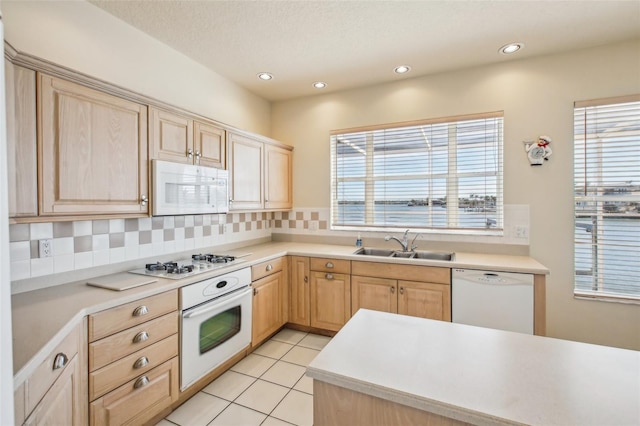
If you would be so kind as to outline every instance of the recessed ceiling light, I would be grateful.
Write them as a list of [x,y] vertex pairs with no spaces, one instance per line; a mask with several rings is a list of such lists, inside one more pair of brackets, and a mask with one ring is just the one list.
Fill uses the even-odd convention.
[[524,47],[524,43],[517,42],[519,43],[512,43],[502,46],[499,50],[499,52],[506,55],[514,53],[520,50]]
[[406,65],[401,65],[403,66],[399,66],[394,69],[394,72],[398,74],[403,74],[408,72],[412,69],[410,67]]
[[257,74],[258,78],[262,80],[267,81],[273,79],[273,75],[267,72],[262,72]]
[[325,88],[328,85],[324,82],[318,81],[313,83],[313,87],[319,89]]

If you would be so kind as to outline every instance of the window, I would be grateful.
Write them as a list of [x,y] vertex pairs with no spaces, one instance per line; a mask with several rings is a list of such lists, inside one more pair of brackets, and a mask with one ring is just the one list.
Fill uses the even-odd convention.
[[577,296],[611,299],[640,300],[640,96],[575,103],[574,127],[575,261],[575,292]]
[[388,230],[409,228],[446,230],[447,232],[500,234],[503,226],[502,180],[503,116],[501,112],[417,122],[335,131],[331,135],[331,223],[332,229]]

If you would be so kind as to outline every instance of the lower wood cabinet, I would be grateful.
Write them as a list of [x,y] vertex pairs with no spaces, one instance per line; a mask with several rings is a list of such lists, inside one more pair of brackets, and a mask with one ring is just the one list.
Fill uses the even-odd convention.
[[91,425],[137,425],[153,419],[177,401],[179,396],[179,362],[178,353],[179,341],[178,332],[177,291],[169,291],[110,309],[89,316],[89,376],[88,380],[89,418]]
[[252,313],[252,346],[257,346],[282,327],[287,321],[288,313],[287,257],[277,259],[252,266],[252,284],[253,290]]
[[450,269],[437,267],[378,263],[353,261],[352,266],[352,304],[351,309],[353,314],[362,308],[446,321],[451,321],[451,302]]
[[51,353],[45,360],[15,393],[15,424],[36,425],[85,425],[87,421],[86,376],[86,352],[84,348],[85,342],[83,338],[85,328],[84,323],[75,328]]

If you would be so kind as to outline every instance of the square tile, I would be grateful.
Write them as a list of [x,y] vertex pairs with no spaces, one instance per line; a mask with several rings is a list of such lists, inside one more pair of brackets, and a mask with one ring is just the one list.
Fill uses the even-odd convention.
[[253,383],[256,379],[256,378],[242,374],[229,370],[216,379],[203,389],[202,391],[229,401],[233,401]]
[[69,254],[58,255],[54,256],[54,273],[66,272],[69,271],[74,270],[75,266],[74,259],[75,257],[73,253]]
[[300,426],[313,425],[313,396],[292,389],[286,396],[271,413],[271,416]]
[[66,237],[62,238],[53,238],[53,252],[54,256],[64,255],[69,254],[74,254],[74,237]]
[[35,240],[53,238],[53,223],[30,223],[30,239]]
[[199,392],[170,414],[168,415],[166,419],[179,425],[190,426],[205,426],[210,422],[228,406],[229,402],[205,393]]
[[309,334],[303,338],[297,345],[308,348],[317,350],[321,350],[329,343],[331,339],[330,337],[314,334]]
[[316,356],[320,351],[312,349],[296,346],[289,351],[284,357],[283,355],[282,361],[285,361],[296,364],[306,367]]
[[31,259],[31,249],[29,241],[19,241],[15,242],[10,242],[9,246],[10,248],[10,258],[11,262],[14,262],[23,260],[27,260]]
[[236,404],[231,404],[209,424],[210,426],[214,425],[229,426],[259,426],[266,419],[267,415]]
[[73,222],[53,222],[53,238],[69,237],[73,237]]
[[264,356],[276,359],[279,359],[287,353],[294,345],[274,340],[269,340],[253,351],[253,353]]
[[254,354],[250,354],[238,363],[234,365],[231,369],[233,371],[251,376],[256,378],[261,376],[265,372],[274,364],[275,364],[276,360],[266,357]]
[[272,339],[273,340],[279,341],[295,345],[301,341],[308,333],[289,329],[285,328],[275,335]]
[[26,279],[31,277],[31,259],[16,261],[10,263],[10,276],[12,281]]
[[121,233],[125,231],[125,219],[110,219],[109,222],[109,233]]
[[73,224],[73,237],[92,235],[92,222],[90,221],[74,221]]
[[54,260],[53,256],[48,258],[39,258],[30,260],[31,264],[30,266],[31,272],[31,277],[35,277],[40,276],[52,274],[54,273]]
[[296,383],[296,384],[293,388],[293,389],[309,394],[313,395],[313,380],[312,378],[305,375]]
[[[275,418],[270,416],[262,423],[262,425],[260,426],[291,426],[291,424]],[[160,425],[163,426],[165,425]]]
[[9,226],[10,240],[11,242],[24,241],[30,241],[30,228],[29,224],[13,224]]
[[155,424],[155,426],[175,426],[175,424],[165,419],[162,419],[161,421]]
[[109,232],[109,220],[94,220],[92,224],[92,234],[95,235],[108,234]]
[[302,366],[281,361],[278,361],[260,377],[260,379],[291,388],[295,385],[298,381],[305,373],[306,369]]
[[260,380],[257,380],[235,400],[235,403],[258,411],[262,413],[269,414],[283,399],[290,389],[282,386]]

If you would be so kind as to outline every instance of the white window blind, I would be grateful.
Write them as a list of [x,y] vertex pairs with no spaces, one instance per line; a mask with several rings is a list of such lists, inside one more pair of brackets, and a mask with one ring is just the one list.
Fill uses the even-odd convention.
[[576,103],[574,110],[575,232],[575,295],[585,297],[640,300],[640,95],[631,97]]
[[503,224],[502,180],[503,160],[503,113],[485,114],[336,131],[331,133],[331,229],[387,230],[392,229],[434,229],[465,233],[501,233]]

